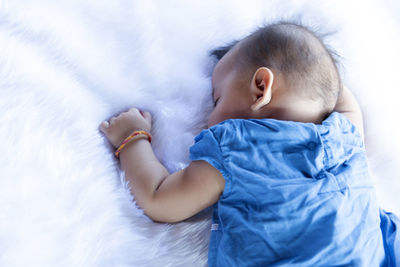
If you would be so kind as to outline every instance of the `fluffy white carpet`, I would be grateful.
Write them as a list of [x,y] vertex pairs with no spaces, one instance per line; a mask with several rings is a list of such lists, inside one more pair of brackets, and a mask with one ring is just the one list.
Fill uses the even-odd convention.
[[301,17],[305,23],[327,32],[337,30],[327,41],[343,56],[341,70],[346,83],[355,93],[364,111],[367,149],[381,207],[400,214],[400,150],[399,103],[400,21],[398,17],[400,6],[396,1],[262,1],[186,1],[70,0],[58,1],[0,0],[0,9],[0,266],[206,266],[210,221],[209,209],[185,222],[173,225],[152,223],[134,204],[108,144],[97,128],[101,121],[131,107],[147,110],[153,114],[153,147],[156,154],[172,173],[188,165],[188,149],[193,142],[193,138],[206,124],[207,116],[212,108],[210,75],[214,61],[207,55],[210,49],[246,35],[260,24],[280,18]]

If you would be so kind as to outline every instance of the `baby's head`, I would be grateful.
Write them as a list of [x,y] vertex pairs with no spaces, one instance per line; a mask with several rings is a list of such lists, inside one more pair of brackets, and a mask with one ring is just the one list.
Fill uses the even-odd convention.
[[315,34],[303,26],[285,22],[265,26],[245,38],[226,47],[216,49],[211,53],[219,59],[214,69],[212,77],[213,95],[215,107],[209,118],[208,125],[210,127],[224,120],[234,118],[270,118],[295,121],[320,123],[324,119],[333,111],[342,87],[338,70],[332,54]]

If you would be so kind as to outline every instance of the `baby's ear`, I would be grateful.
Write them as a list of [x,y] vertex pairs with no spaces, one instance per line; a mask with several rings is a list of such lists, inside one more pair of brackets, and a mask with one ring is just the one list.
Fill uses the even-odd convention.
[[271,101],[272,95],[272,86],[274,78],[274,74],[269,68],[265,67],[258,68],[253,76],[251,83],[251,90],[252,98],[254,99],[254,103],[251,107],[252,111],[256,111],[266,105]]

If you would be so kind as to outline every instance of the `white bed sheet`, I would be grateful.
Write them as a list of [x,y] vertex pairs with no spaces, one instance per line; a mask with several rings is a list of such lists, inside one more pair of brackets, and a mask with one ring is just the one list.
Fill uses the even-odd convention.
[[246,35],[258,25],[280,18],[300,17],[308,25],[317,26],[324,32],[338,30],[326,41],[343,56],[341,70],[345,82],[358,98],[364,113],[367,151],[379,201],[386,210],[400,213],[400,157],[399,98],[400,26],[398,1],[260,1],[158,1],[154,0],[82,1],[56,1],[0,0],[0,7],[0,173],[0,266],[206,266],[210,221],[209,209],[183,223],[172,225],[153,223],[135,206],[119,171],[118,163],[113,156],[111,148],[96,127],[101,121],[131,107],[137,107],[153,113],[153,146],[155,153],[171,173],[188,165],[188,149],[193,142],[193,138],[206,124],[207,116],[212,108],[210,78],[213,61],[207,54],[210,49]]

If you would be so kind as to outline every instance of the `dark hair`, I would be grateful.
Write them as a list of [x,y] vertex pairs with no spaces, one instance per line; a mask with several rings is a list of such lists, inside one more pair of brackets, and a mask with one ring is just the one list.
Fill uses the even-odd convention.
[[[328,115],[334,108],[342,88],[342,86],[336,60],[337,54],[327,47],[319,36],[314,32],[302,25],[289,22],[279,22],[262,27],[258,29],[244,39],[239,48],[239,55],[237,67],[251,75],[260,67],[264,66],[280,72],[283,76],[288,87],[314,100],[321,100],[324,112]],[[232,48],[240,41],[235,41],[226,46],[220,47],[211,51],[210,55],[214,56],[219,60]]]

